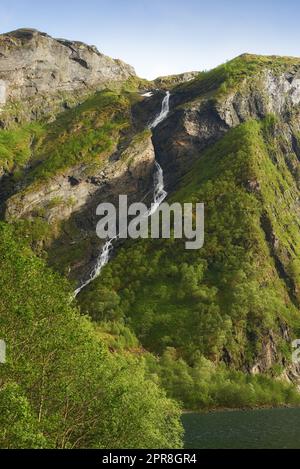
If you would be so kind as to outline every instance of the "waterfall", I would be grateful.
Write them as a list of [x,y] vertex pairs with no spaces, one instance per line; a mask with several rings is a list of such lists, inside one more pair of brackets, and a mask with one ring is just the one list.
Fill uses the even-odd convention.
[[87,286],[96,278],[99,276],[102,269],[109,261],[111,252],[113,249],[113,241],[118,238],[117,237],[115,238],[109,239],[104,245],[100,254],[97,259],[96,263],[90,274],[89,279],[76,289],[74,293],[74,297],[75,297]]
[[164,200],[167,196],[167,192],[164,190],[164,186],[163,171],[161,167],[157,161],[155,161],[155,166],[156,170],[154,174],[154,199],[150,209],[149,210],[147,214],[148,217],[153,215]]
[[150,125],[149,128],[152,129],[153,129],[164,120],[165,120],[169,113],[169,107],[170,93],[171,92],[167,91],[165,96],[162,102],[162,106],[160,114],[158,115]]
[[[91,272],[88,280],[75,290],[74,294],[74,298],[87,286],[100,275],[102,268],[109,262],[113,248],[113,242],[118,239],[119,235],[106,241],[98,257],[95,265]],[[163,170],[157,161],[155,161],[154,184],[154,189],[153,202],[146,215],[148,217],[152,216],[167,196],[167,193],[164,189],[164,185]],[[169,112],[169,103],[170,93],[167,91],[162,103],[162,107],[160,113],[149,127],[150,129],[154,128],[166,118]]]

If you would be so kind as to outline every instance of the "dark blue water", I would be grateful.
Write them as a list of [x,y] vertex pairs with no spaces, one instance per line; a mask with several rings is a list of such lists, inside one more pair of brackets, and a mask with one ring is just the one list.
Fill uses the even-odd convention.
[[193,413],[183,415],[182,419],[185,430],[185,448],[202,449],[253,449],[257,448],[268,449],[300,449],[300,408],[294,409],[283,409],[270,409],[239,411],[235,411],[215,412],[203,414],[197,414]]

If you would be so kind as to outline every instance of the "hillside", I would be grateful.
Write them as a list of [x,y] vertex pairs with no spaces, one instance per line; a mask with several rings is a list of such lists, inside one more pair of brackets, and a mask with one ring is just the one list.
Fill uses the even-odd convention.
[[71,305],[72,292],[67,282],[52,272],[19,240],[14,239],[11,228],[0,223],[0,260],[1,272],[0,331],[7,344],[8,356],[6,363],[1,365],[0,386],[0,419],[1,427],[0,448],[102,448],[181,447],[181,426],[179,420],[179,410],[175,404],[165,398],[164,394],[148,376],[143,359],[134,353],[113,353],[108,350],[100,330],[96,330],[88,319],[80,316],[79,311]]
[[[79,298],[80,304],[96,320],[122,320],[133,329],[144,346],[161,357],[162,368],[167,353],[167,368],[186,367],[182,378],[172,388],[165,377],[166,370],[161,371],[162,381],[172,395],[195,407],[217,403],[224,406],[263,404],[277,402],[271,393],[249,392],[249,385],[237,386],[242,377],[224,378],[227,383],[232,382],[232,398],[221,392],[215,397],[214,383],[209,385],[207,402],[195,388],[203,372],[198,360],[208,360],[209,374],[223,376],[225,369],[243,371],[250,384],[253,376],[264,373],[273,378],[280,377],[298,382],[298,372],[291,363],[291,340],[299,335],[299,155],[298,151],[299,121],[299,61],[285,58],[263,58],[245,55],[220,68],[174,88],[172,92],[173,108],[168,118],[154,131],[153,140],[156,156],[164,169],[170,201],[191,202],[206,202],[205,244],[203,249],[195,252],[185,251],[183,242],[172,240],[129,242],[117,254],[101,275]],[[185,382],[189,374],[192,386],[188,392]]]
[[[292,362],[291,342],[300,335],[300,217],[299,195],[300,187],[300,59],[285,57],[263,57],[245,54],[210,71],[160,78],[151,83],[137,78],[131,67],[105,56],[91,46],[53,38],[33,30],[22,30],[0,36],[0,86],[2,90],[0,142],[1,284],[1,334],[16,349],[0,379],[3,405],[20,405],[21,418],[30,422],[30,429],[14,427],[0,446],[20,437],[19,446],[108,447],[110,440],[117,447],[179,447],[181,435],[178,408],[169,398],[175,398],[186,409],[300,404],[300,368]],[[203,202],[205,206],[205,244],[201,250],[187,251],[182,240],[134,240],[117,243],[111,260],[75,300],[70,293],[89,278],[103,245],[96,235],[96,207],[102,201],[115,203],[119,194],[127,194],[130,201],[152,201],[155,160],[162,166],[169,202]],[[76,417],[71,412],[67,422],[61,423],[69,397],[72,410],[81,398],[83,408],[96,419],[82,425],[88,436],[81,441],[81,429],[69,434],[67,425]],[[164,120],[150,132],[149,125],[159,112],[166,90],[170,91],[170,112]],[[33,354],[37,333],[42,343]],[[53,388],[58,397],[63,396],[61,406],[53,397]],[[74,360],[66,358],[79,348]],[[20,359],[24,340],[26,344],[25,355]],[[45,379],[45,391],[37,384]],[[152,416],[147,427],[144,415]],[[23,431],[32,439],[23,441]],[[107,436],[114,427],[113,441]],[[133,425],[141,430],[130,434]],[[99,432],[92,435],[100,420]],[[104,404],[98,396],[107,396]]]

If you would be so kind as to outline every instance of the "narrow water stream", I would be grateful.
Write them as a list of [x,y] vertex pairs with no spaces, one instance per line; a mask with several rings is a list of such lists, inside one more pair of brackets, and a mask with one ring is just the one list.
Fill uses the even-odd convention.
[[[87,286],[99,276],[103,267],[109,262],[113,249],[113,243],[118,239],[119,235],[106,241],[96,261],[95,265],[91,271],[89,278],[76,289],[74,293],[74,298]],[[154,182],[154,191],[153,202],[147,213],[147,217],[152,216],[166,197],[167,193],[164,189],[164,185],[163,170],[157,161],[155,161],[155,171],[153,176]],[[165,119],[169,113],[169,107],[170,93],[168,90],[162,102],[161,110],[160,112],[149,126],[149,129],[153,129]]]

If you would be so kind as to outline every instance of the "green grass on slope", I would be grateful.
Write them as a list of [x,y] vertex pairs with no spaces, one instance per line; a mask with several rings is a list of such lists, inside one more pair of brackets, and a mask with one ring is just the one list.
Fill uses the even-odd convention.
[[228,92],[234,89],[246,79],[253,77],[258,77],[261,72],[266,69],[274,71],[274,73],[278,73],[286,71],[288,67],[292,68],[296,66],[300,66],[300,59],[291,57],[267,56],[261,56],[249,54],[244,54],[209,71],[201,72],[194,80],[181,84],[174,88],[174,92],[181,94],[189,101],[197,97],[203,96],[219,97]]
[[72,294],[68,283],[49,269],[21,242],[14,238],[11,226],[0,223],[0,337],[7,345],[7,362],[0,365],[0,448],[180,448],[182,432],[178,406],[165,397],[164,392],[149,378],[144,359],[131,353],[110,353],[104,343],[101,336],[88,319],[80,316],[79,311],[71,305]]
[[[94,95],[81,104],[60,114],[54,121],[48,124],[42,123],[33,123],[0,131],[0,170],[10,171],[14,170],[16,178],[20,180],[25,177],[27,184],[38,183],[49,179],[73,166],[81,164],[98,168],[102,166],[106,158],[116,147],[120,138],[131,125],[130,106],[136,95],[133,91],[135,83],[126,85],[121,92],[105,90]],[[31,164],[29,169],[23,170],[27,163]]]
[[9,130],[0,130],[0,170],[11,171],[15,168],[22,167],[29,161],[32,155],[32,148],[34,143],[43,133],[43,128],[41,124],[36,123],[32,123],[21,127],[13,128]]
[[29,175],[29,181],[38,181],[48,179],[60,172],[75,165],[92,163],[101,166],[107,155],[111,153],[118,143],[120,132],[130,126],[129,100],[123,95],[110,91],[102,91],[75,108],[62,113],[55,121],[47,126],[45,137],[39,143],[35,149],[34,158],[35,167]]
[[[296,215],[288,210],[279,212],[278,197],[296,200],[298,191],[282,157],[278,165],[270,157],[269,144],[264,137],[265,130],[258,122],[252,121],[232,130],[218,143],[204,152],[192,170],[184,179],[181,187],[173,198],[182,202],[204,202],[206,207],[205,214],[205,246],[199,251],[186,251],[182,240],[148,240],[127,243],[104,270],[100,278],[92,283],[81,295],[79,300],[83,310],[97,320],[122,320],[135,331],[143,346],[161,355],[169,348],[175,349],[178,356],[195,368],[200,355],[216,365],[224,362],[237,369],[250,369],[259,360],[266,364],[266,355],[271,339],[276,345],[276,355],[269,373],[280,374],[282,360],[289,361],[291,357],[290,347],[282,336],[282,329],[287,326],[299,333],[299,311],[293,303],[286,281],[278,272],[275,259],[262,226],[262,217],[267,215],[273,223],[280,246],[288,248],[290,262],[297,262],[297,255],[292,249],[300,244],[299,231],[295,230]],[[260,398],[257,393],[256,402],[266,403],[266,399]],[[284,193],[288,184],[291,189],[290,196]],[[299,276],[293,280],[299,286]]]
[[295,386],[270,377],[264,374],[252,375],[226,367],[225,364],[216,364],[200,356],[194,361],[193,366],[189,366],[179,355],[175,349],[167,348],[160,359],[153,360],[153,355],[149,355],[148,360],[149,366],[153,373],[171,396],[184,405],[186,409],[192,410],[218,408],[240,408],[266,406],[271,406],[300,405],[300,395]]

